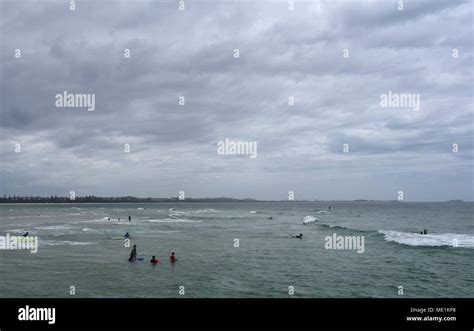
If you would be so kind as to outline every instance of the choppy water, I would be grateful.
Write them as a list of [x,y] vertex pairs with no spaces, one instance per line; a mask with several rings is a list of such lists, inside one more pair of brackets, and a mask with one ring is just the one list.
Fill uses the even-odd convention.
[[[474,297],[474,240],[473,203],[331,202],[332,211],[328,213],[328,203],[311,202],[213,203],[181,203],[132,204],[0,204],[0,235],[17,235],[26,232],[39,237],[39,251],[35,255],[27,251],[0,250],[0,297],[69,297],[70,286],[75,286],[77,297],[179,297],[179,286],[184,286],[186,297],[288,297],[288,286],[294,286],[295,297],[398,297],[398,286],[403,286],[404,297]],[[365,250],[360,254],[353,250],[325,250],[325,238],[334,234],[346,236],[364,236]],[[145,257],[145,261],[132,263],[127,261],[130,249],[125,247],[123,241],[109,238],[122,236],[127,230],[132,236],[132,243],[138,246],[138,255]],[[173,265],[167,261],[170,251],[175,251],[179,261]],[[162,262],[153,267],[148,261],[153,254]],[[289,238],[289,234],[304,234],[303,240]],[[423,229],[429,229],[428,235],[418,234]],[[234,247],[235,239],[239,239],[239,248]],[[126,219],[130,214],[133,220],[130,224]]]

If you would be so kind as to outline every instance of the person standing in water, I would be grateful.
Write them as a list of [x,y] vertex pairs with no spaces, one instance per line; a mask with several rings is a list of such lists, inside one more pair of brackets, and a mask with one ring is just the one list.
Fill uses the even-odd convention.
[[172,252],[170,258],[169,257],[170,261],[170,262],[174,263],[175,261],[176,263],[177,259],[175,255],[175,252]]
[[331,211],[331,206],[330,207],[329,205],[328,210]]
[[130,262],[134,262],[136,260],[137,256],[137,254],[136,245],[134,245],[132,250],[130,254],[129,260]]
[[128,216],[128,221],[131,222],[131,216]]
[[152,256],[152,260],[151,258],[150,263],[152,263],[154,265],[158,263],[159,263],[159,259],[155,259],[157,258],[154,256]]

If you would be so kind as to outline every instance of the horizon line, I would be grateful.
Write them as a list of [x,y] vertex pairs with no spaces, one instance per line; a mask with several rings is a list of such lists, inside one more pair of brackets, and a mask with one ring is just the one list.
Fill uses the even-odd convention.
[[[215,200],[212,202],[229,202],[233,201],[238,202],[400,202],[398,203],[408,202],[474,202],[473,200],[454,199],[433,201],[417,200],[400,200],[394,199],[388,200],[366,199],[320,200],[318,199],[311,200],[305,199],[296,199],[292,200],[284,199],[277,200],[271,199],[257,199],[249,197],[245,198],[239,198],[220,196],[222,197],[189,197],[181,199],[178,197],[147,197],[125,196],[96,196],[92,195],[84,196],[77,196],[73,199],[67,196],[59,196],[55,195],[43,196],[23,196],[19,195],[7,196],[5,193],[2,197],[0,194],[0,203],[12,202],[19,203],[17,201],[29,203],[37,201],[56,203],[82,203],[86,202],[91,203],[146,203],[173,202],[195,202],[209,200]],[[99,201],[95,202],[89,200],[110,200],[108,201]],[[62,200],[60,201],[44,201],[45,200]],[[109,201],[115,199],[118,201]]]

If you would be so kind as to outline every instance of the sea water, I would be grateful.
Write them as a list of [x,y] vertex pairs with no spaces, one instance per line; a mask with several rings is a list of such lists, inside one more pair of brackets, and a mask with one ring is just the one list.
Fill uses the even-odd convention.
[[[130,298],[134,297],[249,298],[293,297],[298,298],[425,297],[474,297],[474,203],[462,202],[434,203],[381,202],[234,202],[204,203],[178,202],[174,203],[88,204],[0,204],[0,236],[28,233],[38,237],[38,253],[25,250],[0,250],[0,297],[93,297]],[[325,244],[327,237],[363,237],[363,253],[350,249],[326,249]],[[109,239],[123,236],[127,231],[131,236],[131,245],[137,245],[138,256],[144,257],[144,261],[128,262],[130,250],[126,241]],[[171,252],[175,252],[178,260],[174,265],[167,260]],[[153,266],[149,261],[154,254],[161,262]],[[302,233],[303,240],[290,237]],[[428,230],[427,236],[419,233],[424,229]]]

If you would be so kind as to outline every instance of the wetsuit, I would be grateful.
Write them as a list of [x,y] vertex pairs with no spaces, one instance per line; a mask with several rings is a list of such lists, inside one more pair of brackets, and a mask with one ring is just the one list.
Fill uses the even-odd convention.
[[131,253],[130,256],[129,261],[131,262],[135,260],[136,260],[136,254],[137,256],[136,248],[133,248]]

